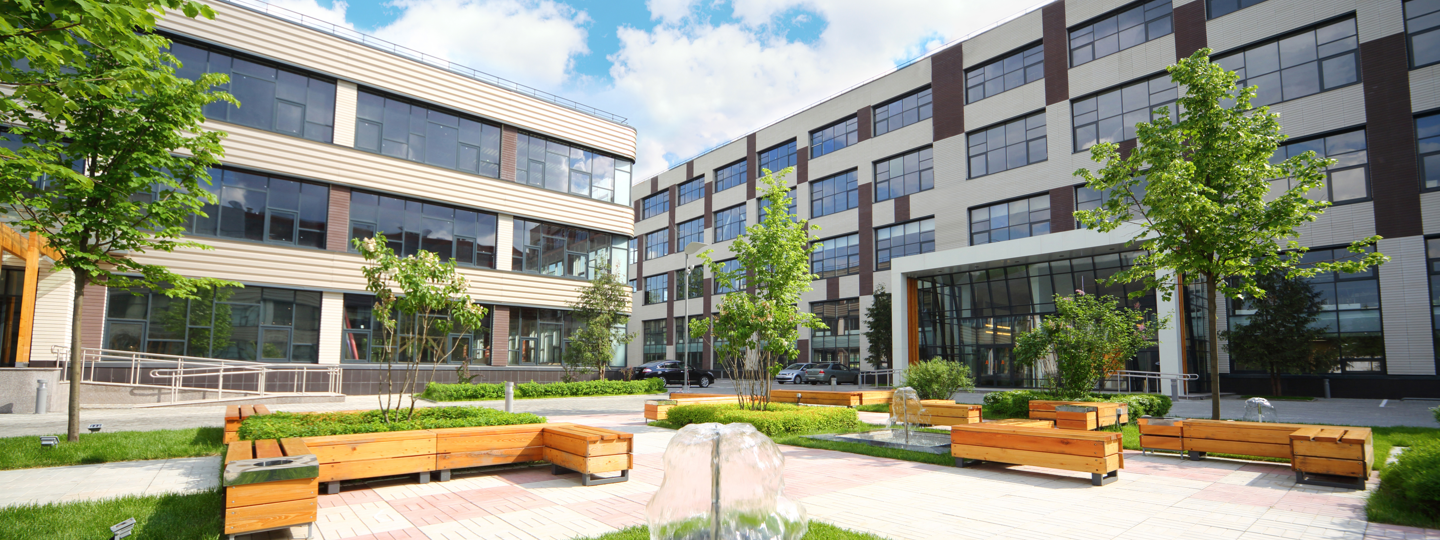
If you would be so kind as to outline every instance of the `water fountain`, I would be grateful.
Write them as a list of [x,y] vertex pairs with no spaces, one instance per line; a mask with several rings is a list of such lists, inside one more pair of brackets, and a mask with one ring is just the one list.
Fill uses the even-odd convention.
[[684,426],[670,442],[664,454],[664,477],[661,485],[646,507],[651,540],[800,540],[807,530],[806,512],[800,504],[785,497],[783,475],[784,458],[776,444],[749,424],[729,424],[707,423]]
[[950,438],[949,434],[917,431],[914,426],[931,424],[930,417],[916,391],[909,387],[901,387],[894,392],[890,406],[890,415],[884,429],[860,433],[829,435],[814,435],[809,438],[846,442],[856,442],[876,446],[904,449],[943,455],[950,454]]
[[1247,399],[1245,406],[1245,410],[1243,420],[1253,422],[1278,422],[1278,417],[1276,414],[1274,406],[1266,399],[1258,397]]

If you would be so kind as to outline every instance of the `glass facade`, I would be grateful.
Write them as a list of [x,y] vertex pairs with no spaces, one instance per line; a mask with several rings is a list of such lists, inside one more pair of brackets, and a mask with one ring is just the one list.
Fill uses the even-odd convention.
[[664,256],[669,254],[669,233],[668,228],[645,234],[645,260],[649,260]]
[[1266,0],[1207,0],[1207,15],[1209,19],[1213,19],[1256,5]]
[[[1144,289],[1142,284],[1100,285],[1103,280],[1129,266],[1141,252],[1124,252],[1023,265],[1018,265],[918,278],[920,358],[939,358],[966,363],[981,386],[1040,386],[1043,370],[1017,367],[1013,361],[1014,336],[1035,327],[1041,316],[1055,312],[1054,294],[1069,295],[1080,289],[1087,294],[1109,295],[1121,300],[1128,308],[1155,311],[1156,302],[1153,290],[1138,299],[1128,298],[1127,293]],[[1158,348],[1152,347],[1141,352],[1127,363],[1127,369],[1158,370]]]
[[676,345],[676,359],[685,361],[693,369],[700,369],[703,365],[703,340],[699,338],[690,338],[687,323],[699,318],[692,313],[687,322],[687,317],[679,316],[674,319],[675,336],[674,341]]
[[703,267],[696,267],[688,271],[682,269],[676,271],[678,284],[676,288],[677,298],[681,300],[688,299],[701,298],[704,293],[704,272]]
[[1021,167],[1048,159],[1045,113],[1042,112],[981,131],[976,131],[968,135],[969,177],[975,178]]
[[661,320],[643,321],[643,362],[647,362],[666,360],[667,336],[667,320]]
[[715,186],[714,191],[718,193],[746,183],[748,179],[748,171],[746,159],[731,165],[715,170]]
[[668,282],[669,274],[666,273],[644,278],[644,292],[645,296],[644,301],[646,305],[663,303],[668,301],[668,297],[669,287]]
[[731,292],[742,291],[746,288],[746,282],[742,267],[737,259],[731,259],[718,263],[721,272],[731,273],[740,272],[734,282],[732,287],[726,288],[717,280],[714,282],[715,294],[723,294]]
[[307,74],[289,67],[234,53],[225,49],[188,41],[172,39],[171,52],[182,65],[174,72],[179,77],[195,80],[205,73],[220,73],[230,77],[229,83],[214,87],[231,93],[243,105],[239,106],[219,101],[206,105],[203,110],[206,117],[264,130],[291,135],[325,143],[333,141],[336,86],[334,80]]
[[129,290],[110,289],[108,293],[103,349],[263,362],[317,362],[320,324],[321,292],[250,286],[246,287],[221,287],[199,291],[197,298],[191,300],[170,298],[162,294],[144,291],[133,294]]
[[759,153],[758,157],[759,163],[759,169],[757,169],[757,175],[763,174],[763,170],[768,170],[774,173],[778,173],[782,170],[788,167],[794,167],[796,163],[796,156],[797,144],[793,140],[789,142],[768,150]]
[[703,242],[705,229],[703,217],[680,223],[677,227],[677,238],[676,251],[683,253],[686,246],[693,242]]
[[218,204],[205,204],[202,210],[204,216],[197,214],[188,217],[187,232],[191,234],[241,239],[324,249],[328,217],[329,187],[324,185],[296,181],[228,169],[210,169],[211,183],[202,187],[217,196]]
[[1072,111],[1075,152],[1081,152],[1101,142],[1115,143],[1135,139],[1137,135],[1136,125],[1143,122],[1150,122],[1161,107],[1166,108],[1172,121],[1178,120],[1178,88],[1170,79],[1169,74],[1149,79],[1072,102]]
[[701,177],[686,182],[679,185],[678,191],[679,197],[678,205],[683,205],[703,199],[705,194],[705,179]]
[[[1272,163],[1277,163],[1289,157],[1303,154],[1312,150],[1318,158],[1336,159],[1336,163],[1324,170],[1325,178],[1323,186],[1305,194],[1311,199],[1328,201],[1337,204],[1366,200],[1370,198],[1366,133],[1364,129],[1360,129],[1305,141],[1286,144],[1278,147],[1271,159]],[[1270,195],[1276,196],[1292,187],[1291,178],[1272,180]]]
[[858,139],[858,119],[853,117],[811,133],[810,157],[813,159],[857,143]]
[[500,178],[501,127],[449,110],[361,89],[358,94],[355,148],[417,162],[494,178]]
[[1411,67],[1420,67],[1440,62],[1440,25],[1440,2],[1433,0],[1408,0],[1403,4],[1410,55]]
[[852,170],[844,173],[810,183],[812,200],[811,209],[812,219],[858,207],[857,172]]
[[642,200],[642,219],[646,219],[669,212],[670,206],[669,191],[663,191],[659,193],[648,197]]
[[714,234],[716,243],[733,239],[737,237],[744,232],[746,225],[746,206],[742,204],[731,208],[715,212],[714,221]]
[[885,270],[890,268],[890,263],[892,259],[910,255],[933,252],[935,247],[934,234],[934,218],[920,220],[876,229],[876,270]]
[[1348,19],[1309,30],[1274,41],[1253,46],[1242,51],[1216,60],[1224,69],[1237,72],[1239,87],[1257,86],[1256,96],[1251,103],[1257,107],[1295,99],[1359,82],[1357,31],[1355,19]]
[[815,242],[815,247],[811,254],[811,273],[818,275],[818,280],[855,274],[859,273],[859,253],[860,245],[858,233]]
[[878,136],[932,117],[932,91],[929,87],[887,103],[874,107],[874,136]]
[[853,368],[861,367],[861,359],[859,346],[863,335],[860,328],[860,312],[858,299],[843,300],[811,303],[812,313],[816,314],[829,328],[813,330],[811,340],[811,362],[822,363],[826,362],[844,364]]
[[1173,29],[1171,0],[1154,0],[1147,3],[1137,4],[1095,22],[1070,31],[1070,55],[1072,68],[1170,34]]
[[[341,363],[358,363],[387,362],[387,355],[394,355],[394,362],[411,362],[411,357],[400,353],[396,344],[386,344],[383,332],[373,317],[374,296],[362,294],[344,294],[344,316],[342,324]],[[449,356],[439,361],[459,363],[467,359],[474,365],[491,364],[491,326],[493,318],[493,308],[486,305],[486,316],[480,328],[462,332],[450,332],[444,336],[445,342],[441,346],[450,351]],[[400,337],[407,341],[424,332],[418,322],[408,316],[397,321],[397,327],[405,331]],[[420,361],[434,363],[437,358],[428,352]],[[431,326],[435,339],[441,339],[440,333]]]
[[1440,114],[1434,114],[1416,118],[1416,134],[1421,170],[1421,189],[1426,190],[1440,189]]
[[877,202],[932,189],[934,188],[933,149],[929,147],[874,163],[875,202]]
[[[445,205],[352,190],[350,208],[350,240],[371,238],[377,231],[386,235],[388,245],[399,257],[413,255],[422,250],[435,253],[443,260],[455,260],[460,264],[485,268],[495,268],[497,224],[497,215]],[[353,244],[348,249],[355,251]]]
[[552,309],[511,307],[509,311],[509,354],[508,365],[532,366],[537,365],[559,365],[562,361],[570,339],[582,326],[568,311]]
[[592,270],[604,269],[618,276],[626,275],[627,240],[624,236],[561,225],[526,220],[515,217],[512,245],[512,271],[591,280],[595,275]]
[[[792,192],[787,194],[789,201],[786,207],[792,220],[798,222],[799,218],[797,207],[797,200]],[[768,199],[761,198],[757,199],[758,217],[758,221],[764,221],[770,204]]]
[[969,71],[966,75],[966,95],[967,103],[973,103],[1044,78],[1043,45],[1036,46],[1010,55]]
[[1029,198],[972,209],[970,213],[971,245],[978,245],[1047,234],[1050,232],[1050,208],[1049,195],[1045,194]]
[[630,205],[632,162],[625,159],[613,157],[538,135],[521,132],[517,137],[516,182],[546,189],[619,204]]

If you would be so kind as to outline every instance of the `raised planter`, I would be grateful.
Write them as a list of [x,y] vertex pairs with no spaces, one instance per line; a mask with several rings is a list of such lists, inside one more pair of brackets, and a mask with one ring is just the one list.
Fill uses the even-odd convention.
[[264,531],[304,524],[312,524],[316,521],[319,474],[318,461],[301,438],[277,440],[236,441],[228,444],[224,467],[225,503],[224,533],[230,535]]
[[973,462],[992,462],[1035,466],[1090,473],[1092,485],[1098,486],[1114,482],[1118,477],[1118,470],[1123,468],[1122,433],[1005,426],[994,423],[982,424],[953,426],[951,430],[951,452],[958,467],[967,467]]
[[1157,450],[1166,450],[1179,451],[1183,450],[1183,444],[1182,437],[1184,420],[1171,418],[1153,418],[1146,415],[1137,420],[1140,436],[1140,444],[1142,451]]
[[670,400],[647,400],[645,404],[644,415],[647,420],[657,421],[668,419],[668,410],[676,406],[700,403],[737,403],[736,396],[714,395],[696,395],[674,394]]
[[[1297,483],[1304,483],[1364,489],[1364,483],[1371,473],[1374,455],[1373,450],[1373,434],[1369,428],[1345,428],[1320,426],[1299,429],[1289,435],[1293,457],[1292,468],[1295,472]],[[1314,473],[1354,478],[1355,482],[1339,483],[1311,478]]]
[[222,442],[227,444],[239,440],[238,433],[239,428],[244,419],[257,414],[261,415],[270,414],[270,412],[266,406],[261,404],[254,405],[233,405],[227,406],[224,426],[224,433]]
[[[1128,423],[1128,405],[1124,403],[1033,400],[1029,402],[1029,415],[1030,419],[1036,419],[1057,421],[1057,427],[1061,427],[1057,413],[1056,406],[1067,405],[1092,407],[1096,409],[1095,427],[1103,427],[1111,425]],[[1080,429],[1072,422],[1078,419],[1071,417],[1070,429]]]
[[436,433],[432,430],[404,431],[312,437],[303,439],[320,461],[319,481],[327,483],[327,494],[338,494],[340,482],[346,480],[410,474],[417,474],[419,483],[429,483],[431,472],[436,470]]
[[982,419],[982,405],[958,404],[950,400],[921,400],[921,411],[907,411],[905,422],[915,424],[944,425],[948,426],[974,424],[980,423]]

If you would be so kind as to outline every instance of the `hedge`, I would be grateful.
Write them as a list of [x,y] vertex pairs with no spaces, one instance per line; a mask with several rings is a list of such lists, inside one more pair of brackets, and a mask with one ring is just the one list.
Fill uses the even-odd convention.
[[[656,394],[665,393],[665,380],[659,377],[633,381],[621,381],[603,380],[572,382],[540,383],[530,382],[515,384],[515,397],[519,399],[617,395]],[[458,384],[444,384],[431,382],[419,397],[434,401],[471,401],[504,399],[504,383]]]
[[1399,455],[1396,462],[1386,467],[1380,474],[1380,485],[1367,503],[1367,513],[1371,519],[1419,527],[1434,527],[1440,524],[1440,442],[1432,440],[1413,445]]
[[1129,407],[1129,416],[1132,423],[1136,422],[1141,415],[1164,416],[1170,411],[1173,402],[1168,396],[1157,394],[1095,394],[1079,399],[1063,400],[1042,391],[1032,390],[1011,391],[987,393],[984,397],[985,414],[992,417],[1003,418],[1011,418],[1028,417],[1030,400],[1045,400],[1126,403]]
[[[249,417],[242,422],[238,435],[243,440],[289,438],[447,428],[546,423],[546,418],[529,413],[508,413],[498,410],[479,407],[435,407],[416,409],[413,418],[407,421],[394,421],[388,424],[382,422],[380,411],[317,413],[294,413],[280,412]],[[407,411],[403,409],[391,412],[393,420],[398,415],[403,418]]]
[[676,406],[668,410],[668,421],[679,426],[700,423],[747,423],[768,436],[829,432],[859,429],[865,426],[859,420],[855,410],[847,408],[817,407],[804,407],[788,404],[771,403],[764,411],[741,410],[737,404],[697,404]]

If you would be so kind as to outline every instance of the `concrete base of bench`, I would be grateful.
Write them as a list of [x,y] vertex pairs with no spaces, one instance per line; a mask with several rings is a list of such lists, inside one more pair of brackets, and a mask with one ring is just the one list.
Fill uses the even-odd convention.
[[[291,529],[293,526],[285,526],[268,529],[258,530],[249,532],[226,535],[227,540],[235,540],[239,537],[253,535],[274,531]],[[305,524],[306,528],[305,536],[300,537],[304,539],[310,539],[314,537],[314,522]]]
[[619,476],[611,477],[598,477],[590,473],[584,473],[570,469],[557,465],[552,464],[552,475],[558,475],[572,473],[580,473],[583,486],[591,486],[625,482],[629,480],[628,476],[629,470],[621,470]]
[[[1296,484],[1302,484],[1349,489],[1364,490],[1366,487],[1366,479],[1357,477],[1329,476],[1322,478],[1316,478],[1313,474],[1300,470],[1295,470],[1296,480]],[[1332,480],[1329,478],[1339,478],[1344,480]]]
[[[1090,473],[1091,479],[1092,486],[1103,486],[1114,482],[1118,480],[1118,469],[1104,474]],[[956,457],[954,460],[956,468],[964,468],[979,465],[986,461],[980,460]]]

